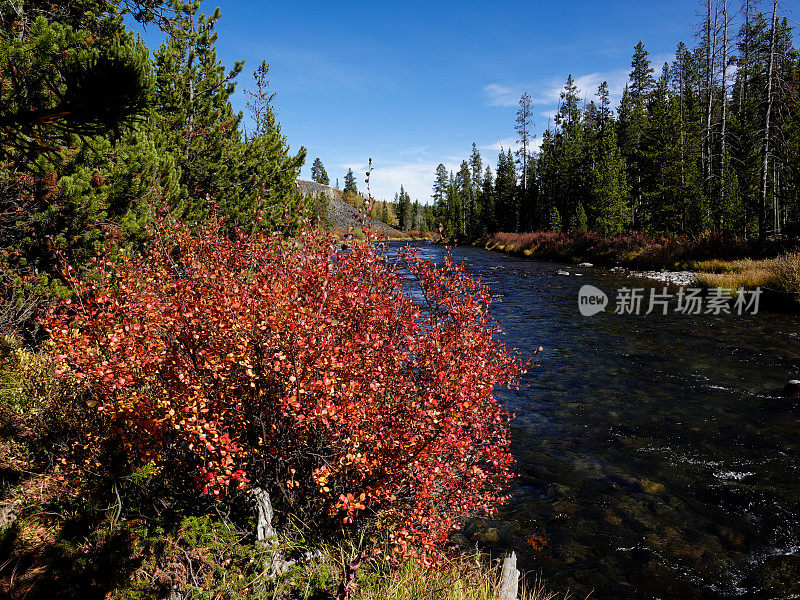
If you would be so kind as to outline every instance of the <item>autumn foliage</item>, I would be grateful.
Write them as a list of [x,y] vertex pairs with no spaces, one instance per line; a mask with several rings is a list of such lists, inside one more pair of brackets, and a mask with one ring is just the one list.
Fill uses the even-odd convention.
[[491,301],[486,288],[448,259],[439,267],[408,253],[389,261],[371,244],[359,244],[346,251],[337,250],[328,236],[312,231],[291,239],[259,234],[223,235],[215,222],[195,233],[169,220],[161,222],[145,254],[96,259],[96,276],[79,278],[70,273],[80,299],[55,309],[46,323],[62,363],[63,376],[80,380],[90,401],[107,424],[103,431],[87,432],[87,445],[113,442],[121,447],[133,467],[150,464],[162,473],[186,473],[200,490],[224,500],[250,484],[268,489],[279,511],[302,511],[318,527],[369,517],[403,555],[430,559],[462,517],[492,511],[510,478],[509,415],[494,398],[494,387],[513,383],[521,367],[496,339],[496,326],[486,310]]

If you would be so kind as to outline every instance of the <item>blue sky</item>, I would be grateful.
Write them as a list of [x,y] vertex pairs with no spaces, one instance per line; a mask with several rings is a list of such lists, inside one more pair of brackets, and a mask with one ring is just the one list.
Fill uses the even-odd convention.
[[[221,7],[217,53],[228,67],[237,59],[246,60],[233,105],[243,109],[242,88],[250,86],[252,70],[264,59],[270,64],[270,78],[281,128],[293,149],[305,145],[309,156],[301,177],[310,178],[310,166],[316,156],[322,159],[332,183],[352,167],[361,180],[369,157],[373,157],[372,195],[390,200],[402,183],[413,198],[429,202],[435,167],[441,162],[454,170],[470,154],[472,141],[477,142],[485,161],[496,164],[498,149],[514,144],[514,118],[520,94],[526,90],[534,100],[537,135],[546,128],[567,75],[571,73],[590,100],[602,80],[608,81],[616,102],[627,77],[633,46],[642,39],[658,69],[665,60],[671,60],[677,43],[682,40],[693,47],[699,2],[686,0],[629,1],[583,0],[472,3],[468,2],[282,2],[204,0],[203,13]],[[145,33],[145,41],[155,49],[161,36],[151,26]]]

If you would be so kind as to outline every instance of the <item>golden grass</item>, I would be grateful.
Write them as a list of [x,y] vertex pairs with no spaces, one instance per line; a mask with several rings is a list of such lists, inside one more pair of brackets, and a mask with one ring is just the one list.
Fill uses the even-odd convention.
[[734,291],[742,288],[750,290],[758,287],[765,288],[775,288],[775,274],[769,261],[749,261],[753,264],[729,269],[725,271],[711,272],[699,271],[696,275],[697,281],[708,288],[721,288]]
[[730,290],[761,288],[786,293],[800,300],[800,253],[791,253],[774,259],[756,260],[749,259],[730,261],[717,260],[701,261],[693,263],[690,268],[696,272],[696,280],[703,285],[712,288],[722,288]]
[[[433,570],[429,570],[413,563],[408,563],[399,568],[387,566],[385,570],[380,568],[366,576],[353,596],[354,600],[496,600],[499,595],[499,570],[486,566],[479,557],[465,557],[452,560],[446,564]],[[521,587],[519,598],[523,600],[550,600],[567,597],[546,591],[542,583],[537,581],[530,585]]]
[[800,297],[800,253],[790,253],[775,260],[772,269],[776,286],[777,288],[792,294],[797,298]]

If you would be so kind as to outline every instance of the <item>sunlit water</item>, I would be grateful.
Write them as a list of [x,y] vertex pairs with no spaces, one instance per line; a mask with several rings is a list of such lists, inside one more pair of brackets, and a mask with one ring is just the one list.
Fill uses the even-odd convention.
[[[473,248],[456,248],[452,255],[503,300],[492,309],[504,330],[504,342],[527,356],[540,345],[545,348],[520,391],[500,391],[501,400],[516,416],[513,425],[513,452],[519,464],[510,502],[493,522],[470,524],[461,540],[499,555],[513,548],[530,578],[539,575],[555,590],[571,589],[574,598],[642,598],[800,598],[800,403],[781,396],[785,381],[800,377],[800,320],[796,315],[762,311],[758,316],[617,315],[608,312],[585,318],[578,312],[577,292],[584,283],[596,286],[613,297],[618,288],[635,284],[648,288],[662,285],[651,281],[635,281],[602,269],[567,267],[582,277],[557,275],[564,265],[524,260]],[[440,261],[444,248],[421,243],[418,255]],[[401,244],[390,244],[390,255]]]

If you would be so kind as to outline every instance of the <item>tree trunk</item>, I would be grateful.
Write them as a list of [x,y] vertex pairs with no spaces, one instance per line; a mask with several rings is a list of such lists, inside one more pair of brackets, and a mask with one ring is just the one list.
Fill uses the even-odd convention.
[[707,206],[707,217],[710,222],[713,215],[712,207],[713,203],[713,150],[711,126],[712,119],[714,78],[717,25],[717,13],[716,6],[714,6],[714,18],[712,26],[712,0],[707,0],[706,35],[706,117],[704,136],[704,149],[705,159],[704,170]]
[[763,242],[766,238],[766,206],[767,198],[768,178],[770,134],[770,123],[773,99],[772,94],[776,39],[777,29],[777,0],[773,0],[773,6],[771,32],[770,53],[768,67],[767,92],[767,101],[763,142],[762,175],[761,196],[759,210],[759,239]]
[[750,6],[751,0],[745,0],[744,5],[744,30],[745,34],[744,41],[744,54],[743,59],[740,63],[741,77],[739,107],[740,120],[744,109],[747,89],[750,54]]
[[727,153],[726,142],[727,108],[727,62],[728,40],[728,0],[723,0],[723,37],[722,42],[723,46],[722,51],[722,90],[723,100],[721,120],[720,155],[720,174],[721,178],[720,193],[720,207],[721,205],[719,224],[720,230],[724,226],[726,197],[726,151]]

